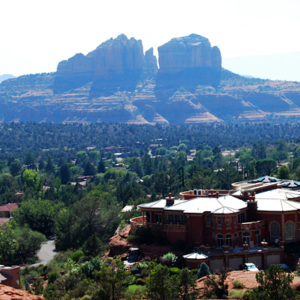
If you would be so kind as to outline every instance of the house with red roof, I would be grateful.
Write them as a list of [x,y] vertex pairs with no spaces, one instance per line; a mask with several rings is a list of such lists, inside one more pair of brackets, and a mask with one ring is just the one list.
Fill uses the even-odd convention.
[[9,221],[12,217],[11,212],[15,209],[20,207],[20,204],[18,203],[7,203],[7,204],[0,206],[0,225],[4,224]]
[[142,224],[146,226],[160,228],[168,241],[172,243],[182,242],[192,244],[197,251],[184,257],[188,265],[192,267],[198,267],[202,261],[207,262],[213,271],[225,268],[238,269],[241,264],[248,262],[253,262],[259,267],[267,268],[271,264],[285,263],[284,244],[300,240],[300,192],[290,188],[281,182],[271,186],[269,181],[263,182],[239,183],[239,190],[237,184],[233,185],[234,189],[230,191],[196,190],[182,192],[179,199],[175,199],[171,194],[165,199],[139,205],[143,216],[131,219],[131,224],[133,228]]

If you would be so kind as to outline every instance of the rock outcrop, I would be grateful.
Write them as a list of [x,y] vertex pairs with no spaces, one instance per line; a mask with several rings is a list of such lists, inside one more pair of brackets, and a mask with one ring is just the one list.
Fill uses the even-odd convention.
[[144,71],[153,75],[157,69],[156,59],[153,55],[153,51],[148,51],[144,57],[142,41],[132,38],[128,39],[123,33],[115,39],[111,39],[103,43],[94,50],[85,56],[82,54],[77,54],[68,60],[59,63],[56,74],[54,84],[54,92],[57,93],[80,87],[89,82],[92,82],[90,93],[91,97],[106,96],[110,95],[117,91],[130,91],[134,89],[141,76]]
[[88,55],[78,54],[67,60],[60,62],[56,73],[26,75],[3,81],[0,85],[0,122],[14,121],[35,122],[117,122],[133,124],[187,124],[221,122],[256,121],[274,121],[279,122],[296,121],[300,120],[300,83],[294,82],[272,81],[240,76],[222,68],[220,50],[216,47],[212,47],[208,39],[198,35],[193,34],[189,36],[173,39],[159,48],[159,56],[160,69],[158,69],[157,60],[151,47],[144,55],[141,41],[121,35],[102,44]]
[[80,53],[67,60],[62,61],[58,65],[54,83],[54,91],[56,94],[67,90],[74,89],[80,87],[93,79],[93,71],[92,60]]
[[134,89],[142,73],[144,65],[144,56],[142,42],[133,38],[129,39],[123,34],[114,39],[111,39],[102,44],[95,50],[87,55],[87,57],[92,59],[94,71],[93,84],[91,90],[91,96],[95,96],[110,95],[119,90],[126,90],[130,91]]
[[159,54],[159,64],[160,68],[158,73],[157,82],[157,89],[168,89],[177,88],[181,86],[189,89],[194,88],[198,85],[207,85],[214,86],[219,85],[221,73],[221,53],[217,46],[213,47],[212,48],[208,39],[199,35],[193,34],[185,37],[175,38],[158,48]]
[[42,296],[35,295],[31,294],[28,292],[20,289],[16,289],[5,285],[0,284],[0,299],[3,300],[15,300],[19,299],[28,300],[43,300],[46,299]]
[[144,67],[144,71],[145,77],[151,77],[155,76],[158,70],[157,59],[156,57],[153,53],[153,48],[149,48],[145,53]]

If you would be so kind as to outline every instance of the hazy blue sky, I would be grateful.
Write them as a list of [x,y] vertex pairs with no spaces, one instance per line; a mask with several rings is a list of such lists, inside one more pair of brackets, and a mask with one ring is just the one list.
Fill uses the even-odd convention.
[[175,37],[196,33],[208,37],[212,44],[219,47],[224,58],[240,56],[267,55],[300,51],[300,40],[299,36],[300,22],[300,0],[187,0],[183,1],[171,0],[96,0],[0,0],[0,74],[9,73],[16,75],[31,73],[56,71],[57,62],[68,58],[79,52],[86,53],[92,50],[105,40],[123,33],[128,36],[143,40],[145,50],[152,46],[156,47]]

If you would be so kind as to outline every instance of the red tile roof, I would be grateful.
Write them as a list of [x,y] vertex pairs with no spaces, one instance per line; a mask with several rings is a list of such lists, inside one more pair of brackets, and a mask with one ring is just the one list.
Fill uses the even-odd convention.
[[10,203],[0,206],[0,212],[3,211],[12,211],[12,210],[20,207],[20,204],[18,203]]

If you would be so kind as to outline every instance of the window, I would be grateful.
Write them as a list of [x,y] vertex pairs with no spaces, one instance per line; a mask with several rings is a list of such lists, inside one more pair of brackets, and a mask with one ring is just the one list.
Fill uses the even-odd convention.
[[230,218],[226,218],[226,228],[231,228],[231,219]]
[[270,238],[271,242],[278,242],[278,241],[280,238],[280,226],[278,222],[275,221],[270,224]]
[[237,216],[234,216],[234,225],[236,228],[237,224]]
[[221,248],[223,245],[223,235],[219,234],[217,236],[217,246]]
[[243,235],[243,244],[248,244],[249,246],[250,242],[250,233],[248,232],[244,232]]
[[293,222],[289,221],[287,223],[286,221],[285,228],[285,234],[286,240],[294,240],[295,238],[295,224]]
[[183,215],[182,218],[182,224],[184,224],[184,226],[187,222],[187,216]]
[[179,215],[175,215],[175,224],[180,224],[180,216]]
[[222,219],[223,218],[219,217],[217,219],[217,226],[218,228],[222,228]]
[[243,223],[245,220],[245,213],[242,213],[238,215],[238,221],[239,223]]
[[206,215],[206,226],[209,227],[211,226],[211,215]]
[[161,223],[162,219],[161,218],[161,214],[155,213],[154,216],[154,223]]
[[228,246],[232,246],[232,235],[228,234],[226,236],[226,245]]
[[172,215],[168,215],[168,222],[169,224],[173,224],[174,222],[174,216]]

